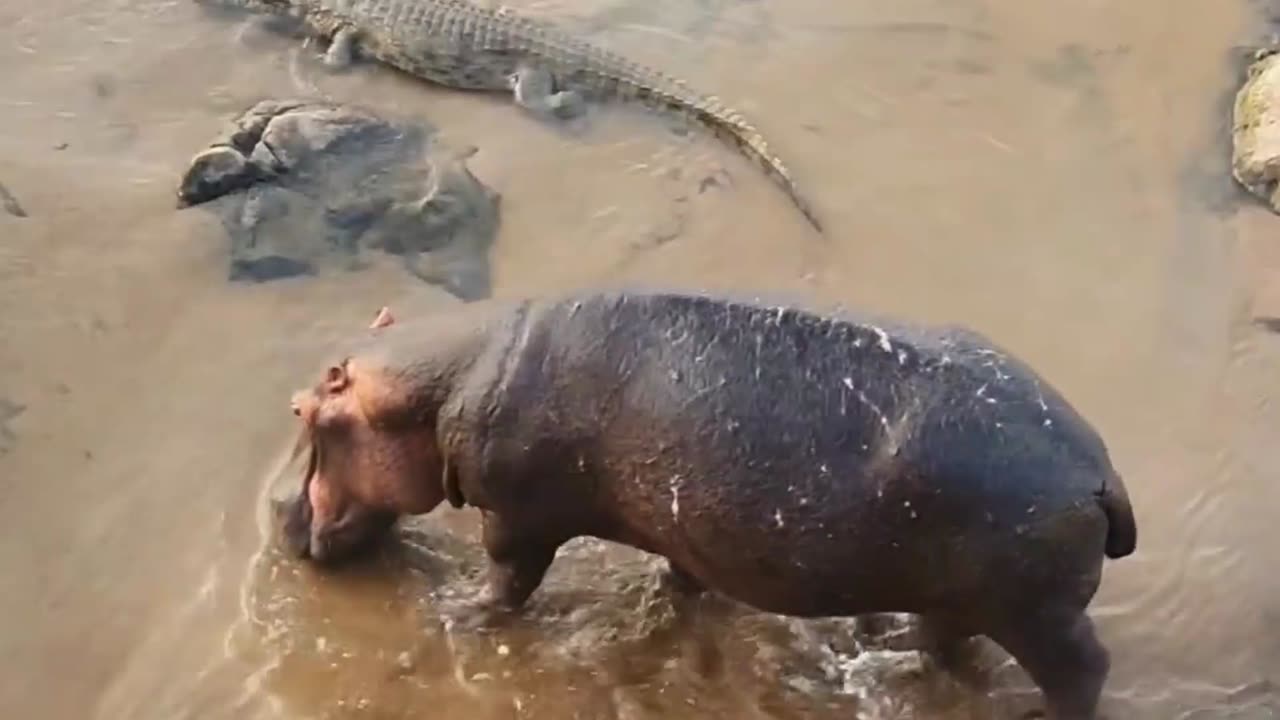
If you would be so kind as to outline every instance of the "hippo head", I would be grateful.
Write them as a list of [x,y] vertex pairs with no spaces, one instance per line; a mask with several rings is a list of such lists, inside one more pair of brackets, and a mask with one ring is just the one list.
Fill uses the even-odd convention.
[[445,497],[441,480],[443,464],[435,433],[434,420],[413,407],[412,393],[405,392],[398,374],[369,360],[354,356],[328,368],[322,380],[313,387],[293,394],[292,408],[303,424],[301,441],[309,441],[310,453],[301,491],[284,509],[284,536],[294,552],[322,564],[334,563],[358,552],[383,535],[400,515],[428,513]]

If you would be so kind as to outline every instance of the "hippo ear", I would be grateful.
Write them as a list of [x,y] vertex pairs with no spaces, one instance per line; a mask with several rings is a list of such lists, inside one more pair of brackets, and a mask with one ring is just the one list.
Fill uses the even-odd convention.
[[383,306],[378,312],[375,318],[371,324],[369,329],[379,329],[384,328],[393,324],[395,320],[388,307]]
[[327,391],[331,393],[337,393],[343,391],[349,385],[350,379],[348,371],[348,361],[344,360],[342,363],[330,367],[326,374],[324,385]]

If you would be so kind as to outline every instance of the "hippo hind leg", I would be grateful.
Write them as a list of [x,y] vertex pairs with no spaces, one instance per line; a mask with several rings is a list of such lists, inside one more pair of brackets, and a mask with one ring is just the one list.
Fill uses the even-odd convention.
[[668,558],[666,571],[662,575],[662,583],[678,596],[689,597],[696,597],[706,593],[706,587],[690,573]]
[[1095,720],[1102,689],[1109,671],[1109,653],[1098,639],[1092,621],[1081,611],[1076,612],[1034,616],[1025,621],[1008,625],[988,636],[1011,654],[1041,690],[1044,696],[1050,720]]
[[483,515],[482,541],[489,558],[487,586],[482,597],[481,605],[499,606],[507,610],[516,610],[523,606],[541,583],[559,547],[566,539],[518,527],[499,515],[486,511]]
[[980,687],[985,679],[978,666],[980,648],[976,642],[976,634],[965,624],[944,615],[923,615],[918,624],[917,647],[927,653],[940,668],[967,685]]

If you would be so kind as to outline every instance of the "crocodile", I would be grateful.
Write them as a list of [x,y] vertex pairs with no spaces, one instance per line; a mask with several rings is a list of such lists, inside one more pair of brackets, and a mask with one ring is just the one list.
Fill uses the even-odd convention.
[[635,100],[644,106],[688,118],[729,142],[756,164],[788,195],[814,229],[822,234],[823,225],[793,179],[792,174],[751,121],[717,97],[698,92],[679,79],[583,41],[543,21],[521,16],[505,8],[485,8],[464,0],[194,0],[199,2],[296,20],[304,32],[326,44],[325,65],[342,68],[356,57],[370,58],[429,82],[454,89],[509,93],[517,105],[540,116],[566,118],[580,113],[586,101]]

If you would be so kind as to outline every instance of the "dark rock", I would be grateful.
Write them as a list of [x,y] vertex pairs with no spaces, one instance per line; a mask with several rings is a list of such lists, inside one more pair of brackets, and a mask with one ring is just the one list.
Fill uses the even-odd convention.
[[16,435],[9,426],[10,422],[25,411],[25,406],[13,402],[0,396],[0,455],[7,453],[13,446],[16,441]]
[[235,119],[227,130],[192,160],[178,187],[179,208],[205,204],[219,216],[231,242],[229,279],[258,282],[335,270],[350,271],[364,266],[363,256],[377,251],[400,259],[408,272],[467,301],[490,295],[489,249],[497,233],[499,196],[470,173],[465,163],[474,150],[454,150],[438,144],[434,127],[386,120],[363,108],[317,101],[269,100],[260,102]]
[[0,207],[6,212],[16,217],[25,218],[27,214],[14,195],[5,187],[3,183],[0,183]]

